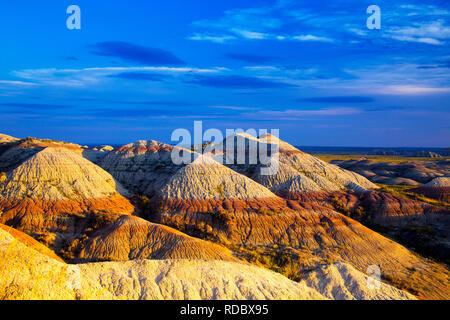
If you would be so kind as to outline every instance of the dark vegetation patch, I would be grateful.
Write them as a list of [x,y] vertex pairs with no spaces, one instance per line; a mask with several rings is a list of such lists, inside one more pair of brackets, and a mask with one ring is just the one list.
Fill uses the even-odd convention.
[[107,210],[95,210],[90,212],[72,215],[73,223],[74,227],[78,230],[76,237],[64,240],[59,251],[59,255],[68,263],[74,263],[81,262],[77,259],[81,251],[96,231],[114,223],[121,216]]

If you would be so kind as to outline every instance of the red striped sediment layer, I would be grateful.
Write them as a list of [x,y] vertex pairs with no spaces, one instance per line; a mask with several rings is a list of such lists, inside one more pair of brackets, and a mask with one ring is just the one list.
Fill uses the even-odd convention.
[[37,232],[45,230],[48,231],[64,226],[64,218],[73,215],[98,211],[115,213],[116,214],[131,214],[134,210],[134,206],[126,199],[118,194],[107,198],[93,199],[67,200],[40,200],[31,198],[27,198],[22,200],[0,199],[0,209],[3,213],[0,217],[0,223],[6,224],[14,227],[20,230],[25,230],[33,232]]

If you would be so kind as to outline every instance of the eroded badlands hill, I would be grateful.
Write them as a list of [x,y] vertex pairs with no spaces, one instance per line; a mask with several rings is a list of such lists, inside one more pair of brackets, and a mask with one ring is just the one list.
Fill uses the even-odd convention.
[[336,164],[345,169],[351,170],[358,173],[375,183],[390,185],[405,185],[414,186],[430,182],[433,178],[444,176],[448,176],[450,173],[450,160],[432,161],[422,161],[397,163],[387,162],[381,162],[364,159],[360,159],[358,160],[333,160],[332,163]]
[[[320,161],[271,136],[256,138],[244,135],[244,141],[250,143],[279,145],[280,170],[273,176],[258,175],[264,164],[227,166],[187,150],[194,163],[175,165],[170,154],[181,149],[154,141],[139,141],[108,152],[99,162],[101,168],[82,157],[83,148],[57,147],[34,142],[16,142],[0,152],[6,173],[0,177],[0,222],[27,232],[58,252],[68,261],[120,261],[132,259],[178,259],[182,258],[231,260],[242,259],[264,266],[291,266],[290,277],[296,279],[306,272],[326,264],[341,261],[364,273],[369,265],[379,265],[389,282],[425,298],[447,299],[449,295],[449,273],[445,266],[430,261],[365,227],[353,219],[335,211],[333,207],[320,203],[316,195],[333,191],[348,195],[350,190],[364,191],[374,186],[366,178]],[[275,282],[286,283],[283,293],[274,287],[267,292],[253,282],[247,291],[242,291],[241,280],[260,269],[248,266],[248,270],[231,262],[130,261],[125,263],[89,264],[74,267],[86,276],[80,285],[85,291],[69,291],[85,297],[119,298],[123,296],[137,298],[188,297],[209,298],[221,292],[232,298],[274,297],[308,297],[312,295],[280,275],[264,274],[259,279],[275,277],[265,285],[271,287]],[[125,197],[134,193],[142,203],[137,211]],[[167,285],[169,289],[160,290],[161,274],[174,276]],[[342,288],[342,296],[349,298],[359,296],[356,292]],[[152,222],[129,216],[134,211]],[[182,292],[177,290],[187,282],[192,289]],[[344,281],[332,280],[340,286],[352,286]],[[204,278],[190,278],[188,271],[194,275],[201,274]],[[355,281],[363,281],[365,277],[354,275]],[[212,155],[236,157],[234,153]],[[211,266],[220,271],[212,275]],[[345,273],[354,274],[349,268]],[[118,288],[117,283],[126,284]]]
[[0,134],[0,143],[6,143],[13,142],[18,140],[20,139],[4,134]]
[[450,275],[445,266],[425,259],[393,241],[365,227],[356,221],[325,207],[290,200],[278,207],[272,204],[256,209],[225,201],[211,208],[207,208],[194,202],[188,206],[168,201],[157,216],[161,223],[181,228],[188,234],[201,236],[226,244],[239,252],[240,248],[244,249],[244,258],[247,251],[256,256],[256,260],[263,263],[274,254],[276,260],[286,258],[294,264],[298,273],[314,268],[319,265],[337,261],[342,261],[350,264],[360,271],[365,272],[370,265],[379,265],[385,274],[395,283],[400,284],[419,295],[428,298],[445,299],[449,297],[450,290]]
[[0,229],[0,299],[150,299],[274,299],[323,299],[323,296],[316,291],[273,272],[255,267],[231,262],[182,260],[144,260],[114,263],[99,263],[76,265],[67,265],[35,251]]
[[[221,299],[225,300],[232,299],[246,300],[251,299],[366,299],[415,299],[411,295],[384,284],[375,292],[370,292],[365,276],[348,266],[341,264],[321,268],[308,274],[304,281],[296,283],[276,273],[256,267],[232,262],[180,260],[144,260],[123,262],[91,263],[79,265],[66,265],[36,251],[0,228],[0,299],[154,299]],[[324,272],[327,267],[340,272]]]
[[81,155],[84,149],[80,145],[59,141],[47,139],[38,139],[29,137],[24,139],[18,139],[3,143],[0,146],[0,172],[10,171],[27,159],[38,152],[46,148],[61,149],[69,150]]
[[[264,197],[248,201],[248,199],[192,198],[189,192],[179,192],[175,198],[166,197],[162,199],[152,219],[167,225],[171,225],[187,233],[224,243],[235,250],[240,247],[251,251],[256,249],[262,257],[272,251],[274,246],[279,246],[278,253],[289,252],[301,272],[331,261],[345,261],[364,273],[369,265],[380,265],[382,269],[391,280],[398,283],[407,283],[408,289],[424,297],[443,298],[448,296],[449,292],[448,280],[449,274],[445,267],[427,260],[392,241],[365,227],[356,221],[318,203],[301,199],[285,200],[274,195],[268,202]],[[191,175],[176,175],[177,186],[190,183]],[[194,194],[204,185],[192,185]],[[315,196],[318,192],[300,192],[299,194]],[[202,184],[207,184],[209,180],[205,177]],[[443,281],[429,281],[429,279],[439,279]],[[410,283],[412,276],[416,280]]]
[[0,222],[10,225],[32,234],[69,260],[82,260],[97,261],[173,257],[184,258],[233,259],[230,252],[226,249],[214,244],[192,238],[170,228],[149,223],[143,220],[124,216],[132,213],[135,209],[124,196],[129,193],[105,171],[82,157],[78,153],[62,148],[54,148],[46,147],[29,153],[29,158],[5,174],[0,184],[0,207],[2,211]]
[[450,177],[438,177],[425,184],[418,188],[407,190],[409,191],[421,194],[429,198],[435,199],[439,201],[443,201],[449,203],[450,203]]
[[[130,194],[104,170],[72,151],[65,148],[38,148],[28,153],[28,158],[6,173],[0,183],[0,222],[8,224],[31,234],[70,261],[92,261],[141,259],[154,258],[194,258],[234,260],[229,250],[214,244],[187,236],[173,229],[128,216],[135,209],[125,197]],[[17,147],[8,151],[13,153],[22,147]]]
[[236,261],[231,251],[223,247],[213,243],[188,236],[181,232],[163,225],[155,224],[139,218],[130,216],[121,216],[117,221],[99,230],[92,234],[84,245],[78,257],[79,261],[120,261],[150,259],[189,259],[222,260]]
[[300,282],[321,292],[326,298],[336,300],[383,300],[392,298],[398,300],[405,300],[416,299],[413,295],[390,286],[384,283],[379,283],[380,288],[368,289],[368,283],[372,283],[368,276],[358,271],[350,265],[338,262],[331,265],[327,265],[319,267],[315,270],[306,274],[304,278]]
[[32,198],[40,200],[63,200],[107,198],[118,194],[127,195],[126,190],[119,184],[115,182],[111,175],[99,167],[94,165],[87,160],[68,150],[60,148],[46,148],[35,154],[18,166],[6,174],[5,181],[0,187],[0,193],[3,197],[11,200],[27,198]]
[[[235,163],[229,166],[239,172],[246,175],[275,192],[293,192],[316,191],[325,190],[329,191],[338,190],[356,190],[375,189],[378,187],[365,178],[353,172],[342,169],[337,166],[329,164],[299,150],[287,143],[270,134],[266,134],[258,138],[253,137],[247,134],[237,134],[232,136],[227,137],[219,147],[224,151],[224,154],[214,152],[216,159],[222,158],[223,163],[227,163],[227,158],[233,159]],[[263,159],[263,157],[258,157],[257,164],[251,164],[248,154],[252,154],[252,150],[261,150],[268,150],[269,159]],[[262,173],[261,169],[269,167],[272,162],[279,158],[279,167],[274,174],[266,174]],[[237,152],[239,144],[244,145],[246,157],[246,162],[242,164],[238,164],[238,156]],[[273,149],[272,145],[277,145],[279,151],[274,153],[269,152]],[[234,153],[230,155],[227,151],[228,149],[233,150],[228,144],[234,145]],[[271,162],[268,161],[272,158]]]
[[169,145],[151,140],[141,140],[136,142],[117,148],[106,155],[99,163],[101,167],[110,173],[130,191],[136,193],[140,192],[148,195],[152,195],[158,192],[162,187],[182,166],[178,166],[173,163],[171,157],[171,153],[174,147]]
[[335,210],[360,222],[372,229],[383,233],[402,244],[423,254],[434,258],[442,262],[450,262],[450,246],[448,240],[450,236],[450,213],[448,209],[397,195],[381,192],[348,192],[339,191],[335,192],[316,192],[289,194],[285,198],[297,201],[303,205],[316,205]]
[[21,154],[25,157],[18,158],[24,162],[7,165],[10,169],[3,174],[0,183],[0,222],[9,225],[33,235],[48,246],[58,252],[74,239],[90,228],[105,224],[108,219],[114,219],[123,214],[131,214],[135,209],[124,196],[129,193],[117,183],[110,174],[82,157],[78,153],[66,148],[40,147],[26,147],[18,145],[5,152],[0,158],[4,164],[11,154]]
[[97,163],[102,159],[110,152],[115,148],[112,147],[107,145],[103,145],[101,146],[97,146],[92,148],[86,147],[83,148],[82,154],[85,158],[94,163]]
[[[140,192],[147,195],[167,199],[239,199],[272,198],[274,194],[261,185],[242,175],[216,162],[210,158],[179,148],[151,140],[147,141],[142,140],[119,148],[111,152],[99,164],[117,179],[134,192]],[[187,152],[193,163],[176,165],[172,162],[171,154],[174,149]]]
[[[151,210],[145,217],[153,221],[174,227],[188,234],[221,243],[238,252],[238,248],[251,251],[257,248],[263,256],[272,251],[274,246],[278,246],[277,253],[290,252],[298,267],[298,273],[331,261],[345,261],[363,273],[371,265],[380,265],[393,282],[408,283],[408,289],[426,297],[444,298],[448,296],[448,273],[445,267],[422,258],[400,245],[372,231],[354,220],[325,207],[296,199],[285,200],[255,182],[262,182],[280,195],[313,194],[320,191],[349,190],[364,191],[375,186],[363,177],[318,160],[271,136],[266,136],[259,139],[245,135],[245,143],[278,143],[280,147],[280,169],[275,176],[257,176],[260,166],[242,165],[233,165],[234,172],[217,163],[208,161],[208,157],[197,156],[197,161],[191,164],[178,166],[173,164],[170,155],[173,147],[152,141],[142,141],[119,148],[106,156],[100,164],[120,181],[133,181],[129,186],[150,196]],[[257,181],[252,181],[236,172],[243,173]],[[410,277],[418,277],[414,283],[409,283]],[[411,270],[420,270],[421,276],[417,275]],[[443,283],[429,279],[446,279]],[[230,156],[213,153],[217,160],[219,156]]]
[[216,162],[211,158],[200,156],[192,163],[179,169],[169,180],[167,184],[162,187],[161,194],[162,197],[168,199],[240,199],[275,198],[276,196],[270,191],[261,185],[246,177]]

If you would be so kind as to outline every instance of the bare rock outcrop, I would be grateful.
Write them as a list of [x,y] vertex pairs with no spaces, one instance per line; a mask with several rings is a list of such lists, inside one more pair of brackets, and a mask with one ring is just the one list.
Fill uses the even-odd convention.
[[162,260],[142,260],[117,263],[96,263],[79,266],[82,276],[81,287],[94,291],[97,299],[112,299],[177,300],[318,300],[324,299],[320,293],[304,285],[292,281],[279,274],[253,266],[223,261]]
[[347,216],[357,220],[375,230],[380,231],[410,248],[420,253],[434,258],[442,262],[450,261],[450,248],[448,240],[450,236],[450,211],[444,208],[408,198],[388,193],[374,191],[368,192],[340,192],[306,192],[288,195],[288,199],[297,201],[303,206],[314,205],[336,210]]
[[[15,238],[15,240],[19,241],[24,244],[28,247],[35,250],[40,253],[47,256],[60,262],[64,262],[60,257],[56,255],[53,251],[33,238],[26,234],[6,225],[0,224],[0,229],[7,232],[10,235]],[[3,234],[6,239],[9,235]]]

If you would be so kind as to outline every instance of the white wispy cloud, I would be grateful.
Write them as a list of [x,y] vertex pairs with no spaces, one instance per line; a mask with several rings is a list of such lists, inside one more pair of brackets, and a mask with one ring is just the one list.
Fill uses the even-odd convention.
[[206,34],[196,33],[191,36],[187,39],[198,41],[208,41],[218,43],[223,43],[231,41],[236,39],[236,37],[235,36],[227,35],[214,35]]
[[267,33],[258,32],[247,30],[240,29],[236,28],[232,28],[231,31],[232,32],[238,35],[243,38],[248,39],[255,39],[259,40],[263,39],[267,39],[273,36]]
[[390,38],[401,41],[413,42],[429,44],[436,45],[440,45],[444,44],[444,42],[437,39],[426,37],[416,37],[397,35],[389,35]]
[[305,35],[300,35],[291,37],[291,39],[306,42],[304,41],[309,41],[326,42],[334,42],[334,40],[330,38],[317,36],[309,34]]
[[450,11],[447,10],[433,5],[427,5],[407,4],[405,5],[400,5],[399,7],[408,11],[409,11],[408,15],[411,16],[423,15],[434,16],[441,16],[450,15]]
[[38,85],[37,83],[31,82],[22,81],[6,80],[0,80],[0,96],[5,97],[15,96],[19,96],[23,94],[23,91],[28,90],[26,89],[37,87]]
[[212,74],[227,70],[229,70],[223,67],[209,68],[179,67],[91,67],[93,68],[69,69],[58,69],[54,68],[38,69],[29,69],[14,71],[13,70],[12,75],[22,79],[31,80],[39,83],[56,86],[77,87],[81,87],[97,83],[112,75],[121,73],[140,72],[160,74],[178,75],[187,74]]
[[386,86],[380,89],[378,93],[392,95],[422,95],[440,93],[446,93],[450,92],[450,87],[429,87],[409,85],[389,85],[391,86]]
[[229,30],[235,35],[216,35],[202,34],[196,33],[188,38],[188,39],[200,41],[207,41],[211,42],[222,43],[231,42],[239,39],[254,40],[267,40],[288,41],[311,42],[324,42],[331,43],[336,41],[328,37],[318,36],[310,34],[302,35],[295,35],[293,36],[285,34],[276,34],[257,32],[252,31],[248,30],[236,29]]
[[383,36],[386,37],[401,41],[416,42],[429,44],[436,45],[440,45],[445,44],[445,40],[450,39],[450,26],[446,24],[444,20],[441,19],[436,21],[423,23],[415,23],[411,26],[393,27],[388,28],[385,32]]
[[[203,29],[202,33],[195,33],[187,38],[199,41],[207,41],[219,43],[223,43],[238,40],[267,40],[290,41],[300,41],[333,42],[332,38],[311,34],[299,35],[281,31],[286,24],[295,23],[299,21],[299,15],[294,14],[291,5],[294,3],[287,1],[275,1],[274,5],[255,8],[245,8],[228,10],[223,13],[223,16],[215,20],[200,20],[193,23],[192,26],[198,29]],[[306,15],[310,18],[316,17],[313,15]]]
[[33,86],[37,85],[36,83],[20,81],[1,80],[0,80],[0,85],[15,86]]
[[211,108],[217,109],[234,110],[238,110],[236,111],[243,110],[255,110],[255,108],[248,107],[234,106],[228,106],[214,105],[212,106],[208,106]]
[[[365,12],[358,13],[348,5],[342,4],[338,16],[333,8],[325,8],[312,6],[307,6],[302,2],[279,0],[272,5],[256,8],[244,8],[225,11],[222,17],[214,20],[202,20],[194,22],[191,26],[204,31],[200,33],[195,33],[188,39],[224,43],[239,40],[267,40],[313,42],[334,43],[351,43],[356,44],[365,39],[370,40],[377,39],[420,43],[432,45],[444,45],[449,37],[450,28],[447,24],[449,11],[436,5],[401,4],[390,6],[392,9],[382,12],[382,31],[378,33],[370,32],[366,29],[364,17]],[[299,30],[304,30],[305,34],[295,34]],[[384,9],[386,4],[380,3]],[[356,35],[357,39],[353,39]]]

